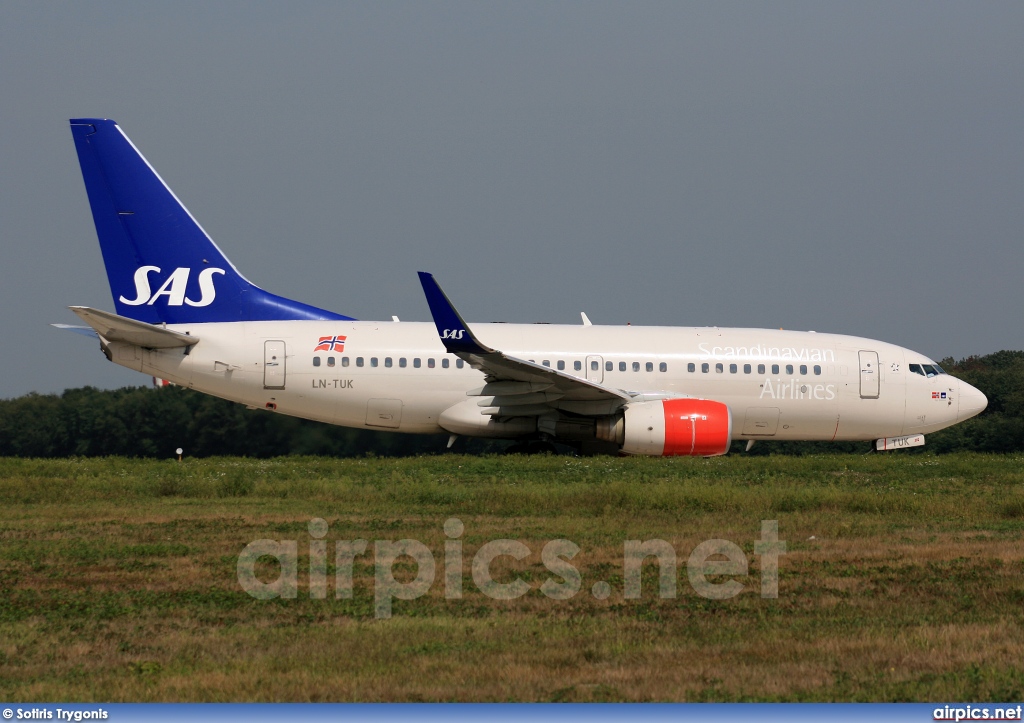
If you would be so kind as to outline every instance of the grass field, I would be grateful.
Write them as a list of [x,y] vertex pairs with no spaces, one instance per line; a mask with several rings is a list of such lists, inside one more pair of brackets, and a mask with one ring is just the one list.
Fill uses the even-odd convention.
[[[120,459],[0,460],[0,698],[10,701],[393,701],[1020,700],[1024,689],[1024,456],[892,455],[686,459],[444,456],[415,459],[217,459],[179,463]],[[436,555],[437,579],[422,598],[394,601],[391,619],[375,618],[373,542],[419,539]],[[241,589],[236,572],[237,557],[248,543],[261,538],[298,541],[298,595],[293,599],[256,600]],[[743,582],[743,593],[725,601],[701,598],[689,584],[685,564],[690,551],[710,537],[735,541],[750,559],[749,575],[711,578]],[[337,540],[366,539],[371,551],[355,559],[353,599],[335,599],[332,563],[326,600],[309,598],[309,521],[326,519],[329,563]],[[644,567],[642,599],[623,598],[624,541],[666,539],[679,556],[678,597],[661,599],[653,557]],[[521,561],[500,557],[491,568],[500,583],[519,577],[533,587],[524,597],[501,601],[483,595],[474,582],[469,563],[482,544],[501,538],[520,540],[533,552]],[[582,576],[582,590],[568,600],[550,600],[537,588],[552,575],[540,560],[543,544],[562,537],[582,548],[572,562]],[[753,553],[763,520],[776,520],[788,551],[781,557],[777,600],[760,597],[760,558]],[[445,599],[443,523],[453,516],[464,522],[463,598]],[[407,557],[394,566],[399,580],[411,580],[417,568]],[[607,600],[590,594],[595,582],[611,584]],[[278,567],[263,560],[260,575],[270,581]]]

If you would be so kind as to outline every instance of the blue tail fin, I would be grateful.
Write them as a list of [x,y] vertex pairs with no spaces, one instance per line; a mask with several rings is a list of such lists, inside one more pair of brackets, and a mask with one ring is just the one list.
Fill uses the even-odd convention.
[[247,281],[217,247],[112,119],[71,119],[71,127],[118,316],[151,323],[181,323],[270,320],[347,320],[351,318],[271,294]]

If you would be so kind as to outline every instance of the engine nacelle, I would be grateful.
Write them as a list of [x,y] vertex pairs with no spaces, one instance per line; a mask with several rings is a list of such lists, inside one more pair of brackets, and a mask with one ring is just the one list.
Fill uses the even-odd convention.
[[728,406],[720,402],[700,399],[669,399],[628,404],[625,408],[623,416],[598,423],[597,438],[620,444],[622,452],[633,455],[664,456],[714,456],[727,454],[731,443],[732,419]]

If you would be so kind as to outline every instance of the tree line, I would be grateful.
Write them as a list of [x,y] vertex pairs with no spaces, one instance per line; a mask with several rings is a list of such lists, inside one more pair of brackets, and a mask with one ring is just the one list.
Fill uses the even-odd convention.
[[[186,389],[175,387],[146,387],[100,390],[90,387],[70,389],[61,394],[32,394],[0,401],[0,456],[39,457],[93,456],[172,457],[179,446],[190,456],[242,456],[262,458],[286,455],[363,456],[406,456],[443,453],[447,448],[448,435],[412,435],[349,429],[257,410]],[[1002,351],[987,355],[941,361],[943,368],[986,393],[990,405],[980,416],[928,436],[924,450],[941,453],[957,451],[1000,452],[1024,452],[1024,351]],[[754,446],[753,454],[868,451],[867,443],[816,443],[763,441]],[[502,452],[508,442],[460,439],[453,450],[468,453]],[[745,443],[737,442],[733,451],[741,451]]]

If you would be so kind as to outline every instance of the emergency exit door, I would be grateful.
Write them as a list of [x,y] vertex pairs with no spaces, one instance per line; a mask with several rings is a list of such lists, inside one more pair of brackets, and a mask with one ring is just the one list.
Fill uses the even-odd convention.
[[878,356],[877,352],[863,350],[859,352],[860,374],[860,394],[861,398],[879,398],[880,378]]
[[265,344],[264,377],[264,389],[284,389],[286,378],[286,365],[285,342],[277,340],[267,340]]

